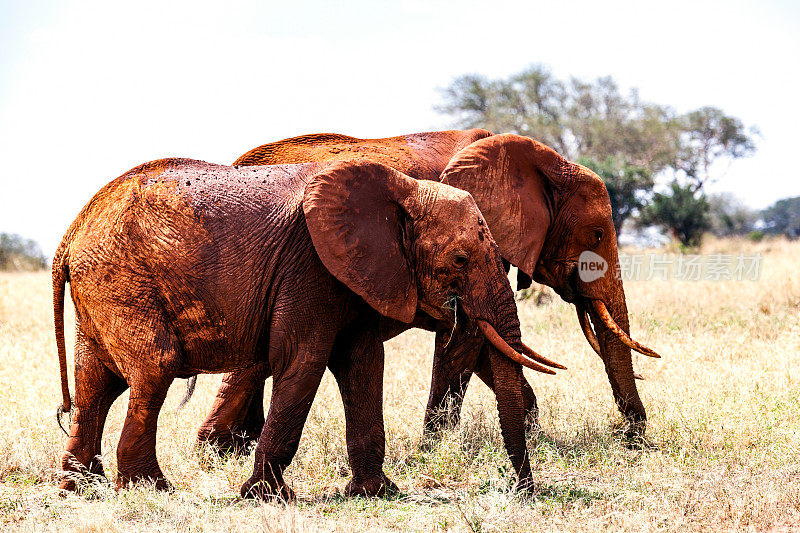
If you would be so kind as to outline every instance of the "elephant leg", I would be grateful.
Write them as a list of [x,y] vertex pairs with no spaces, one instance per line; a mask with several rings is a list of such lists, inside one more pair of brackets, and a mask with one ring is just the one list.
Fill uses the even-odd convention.
[[170,485],[160,469],[156,455],[156,439],[158,415],[175,375],[175,369],[179,360],[174,334],[162,325],[154,331],[154,340],[151,346],[146,347],[138,357],[128,356],[125,360],[130,362],[126,377],[131,389],[126,417],[121,434],[117,451],[118,469],[117,487],[120,488],[136,481],[145,480],[153,481],[157,489],[169,489]]
[[424,430],[426,434],[435,434],[458,423],[464,395],[475,367],[480,351],[483,339],[467,334],[461,330],[451,331],[437,330],[430,392],[424,420]]
[[[525,430],[531,432],[535,432],[540,430],[540,426],[538,420],[539,411],[536,397],[529,383],[523,374],[522,381],[522,392],[523,406],[526,414],[525,419]],[[483,349],[476,365],[475,373],[494,393],[494,378],[490,362],[490,358],[485,349]]]
[[198,441],[209,443],[222,452],[242,453],[254,442],[258,439],[264,424],[264,412],[263,408],[264,384],[270,373],[268,362],[264,362],[225,375],[210,412],[198,431]]
[[518,478],[517,488],[530,488],[533,484],[532,475],[525,436],[525,423],[523,401],[523,388],[522,384],[525,380],[520,365],[510,360],[488,344],[483,347],[487,354],[488,366],[492,367],[493,388],[496,398],[501,430],[505,447]]
[[351,329],[343,331],[339,336],[333,350],[329,367],[336,378],[343,401],[346,423],[346,438],[349,461],[353,476],[345,490],[346,495],[380,496],[397,491],[397,486],[382,472],[385,453],[385,433],[382,407],[384,355],[383,344],[375,333],[376,328],[369,324],[356,330]]
[[121,488],[133,482],[144,480],[154,481],[157,489],[169,489],[170,486],[159,466],[155,452],[157,423],[159,412],[174,376],[154,374],[144,380],[131,384],[131,391],[127,413],[117,450],[118,474],[117,487]]
[[82,332],[79,325],[76,340],[76,365],[75,374],[76,390],[69,438],[66,451],[62,458],[62,469],[66,473],[60,484],[60,489],[75,490],[78,474],[86,471],[97,476],[105,476],[101,460],[101,443],[103,430],[108,411],[113,403],[127,388],[127,383],[108,368],[101,360],[102,349]]
[[283,471],[291,462],[297,450],[303,428],[328,361],[333,343],[333,337],[328,341],[316,339],[317,335],[309,335],[309,339],[301,342],[293,341],[274,329],[271,335],[270,350],[270,362],[277,360],[285,363],[273,366],[273,388],[269,410],[255,451],[254,472],[241,488],[241,496],[265,499],[277,497],[287,501],[294,499],[294,493],[283,480]]

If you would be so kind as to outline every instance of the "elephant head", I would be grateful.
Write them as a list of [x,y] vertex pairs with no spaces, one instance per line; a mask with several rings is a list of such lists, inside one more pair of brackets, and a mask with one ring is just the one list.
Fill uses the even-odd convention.
[[623,284],[619,275],[619,260],[608,192],[601,179],[589,169],[570,162],[545,145],[527,137],[503,133],[477,141],[457,154],[442,174],[440,181],[471,192],[491,228],[504,258],[537,281],[553,288],[566,301],[575,304],[580,323],[587,340],[603,360],[617,406],[631,425],[630,435],[642,435],[646,422],[646,414],[633,379],[639,377],[632,368],[631,349],[656,358],[656,353],[631,339]]

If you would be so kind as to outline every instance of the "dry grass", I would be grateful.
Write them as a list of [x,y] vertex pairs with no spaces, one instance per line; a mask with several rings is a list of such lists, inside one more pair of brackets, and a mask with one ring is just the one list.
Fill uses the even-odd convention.
[[[252,469],[252,458],[222,459],[194,444],[195,430],[211,404],[220,376],[202,376],[190,405],[178,414],[171,413],[184,389],[182,380],[174,385],[160,419],[158,451],[163,470],[178,488],[171,494],[158,493],[146,486],[115,493],[106,483],[91,484],[83,495],[59,496],[56,489],[58,458],[66,441],[53,419],[59,395],[57,360],[52,331],[50,277],[42,273],[0,274],[0,519],[4,528],[97,531],[151,528],[191,530],[354,530],[373,529],[490,531],[495,530],[725,530],[800,529],[800,276],[797,271],[800,243],[717,241],[708,244],[704,252],[760,252],[764,257],[761,279],[754,282],[639,281],[626,283],[634,336],[662,352],[662,361],[638,357],[634,365],[649,379],[640,386],[650,418],[648,450],[628,450],[613,434],[619,420],[600,361],[582,338],[572,308],[558,301],[538,308],[526,301],[519,304],[524,337],[545,354],[556,356],[570,367],[556,377],[528,374],[540,401],[543,432],[528,440],[541,490],[533,499],[511,493],[510,465],[502,447],[493,398],[476,379],[468,395],[462,424],[439,442],[421,442],[421,426],[430,378],[432,335],[411,331],[388,344],[386,377],[387,471],[403,492],[391,500],[340,497],[347,475],[342,408],[333,378],[327,375],[317,396],[296,457],[286,476],[300,496],[296,505],[259,504],[234,497]],[[115,474],[115,449],[124,415],[127,394],[114,405],[104,435],[104,460],[108,475]]]

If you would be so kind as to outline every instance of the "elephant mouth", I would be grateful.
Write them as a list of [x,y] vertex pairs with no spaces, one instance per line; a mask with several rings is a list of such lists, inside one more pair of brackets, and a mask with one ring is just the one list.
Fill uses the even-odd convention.
[[452,308],[448,308],[447,305],[438,308],[436,305],[431,305],[423,301],[419,301],[419,306],[422,311],[434,319],[445,323],[449,325],[452,325],[458,321],[457,314]]
[[566,270],[567,274],[564,276],[565,282],[553,287],[553,289],[560,298],[566,302],[575,304],[580,299],[586,297],[581,297],[578,287],[579,276],[577,263],[573,264],[568,264],[560,265],[562,269]]

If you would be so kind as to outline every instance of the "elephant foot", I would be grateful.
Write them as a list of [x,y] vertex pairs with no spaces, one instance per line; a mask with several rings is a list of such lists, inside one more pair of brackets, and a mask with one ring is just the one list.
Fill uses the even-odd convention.
[[523,478],[520,478],[515,484],[512,491],[531,496],[533,496],[540,492],[541,488],[540,484],[535,482],[532,477],[527,477]]
[[257,499],[263,501],[273,501],[278,500],[286,502],[290,502],[295,500],[296,496],[293,490],[284,482],[278,483],[274,485],[263,479],[255,479],[252,477],[245,482],[241,488],[240,493],[243,498]]
[[121,473],[118,474],[115,486],[117,490],[128,488],[138,482],[148,482],[153,484],[156,490],[167,491],[172,491],[175,489],[172,485],[160,471],[145,475],[140,474],[132,475]]
[[63,491],[76,492],[81,493],[89,487],[98,485],[98,484],[107,486],[109,482],[104,475],[91,474],[87,475],[76,472],[66,472],[63,476],[59,484],[59,489]]
[[235,456],[246,455],[251,447],[256,444],[260,433],[252,430],[240,430],[218,431],[213,428],[201,428],[198,434],[198,442],[209,445],[221,455],[231,455]]
[[346,496],[384,497],[393,495],[399,492],[399,490],[395,483],[388,478],[382,471],[379,476],[363,479],[362,478],[356,479],[355,477],[349,481],[344,491]]
[[66,491],[75,492],[77,488],[76,481],[72,477],[68,477],[61,480],[59,484],[59,489]]
[[646,429],[646,422],[634,421],[622,421],[612,426],[612,433],[623,441],[623,444],[628,448],[633,450],[647,448],[650,446],[647,442],[645,435]]
[[79,491],[83,486],[100,481],[104,483],[107,482],[102,464],[99,457],[94,458],[89,464],[88,468],[82,463],[70,452],[66,452],[62,458],[62,478],[59,484],[59,489],[74,492]]
[[631,436],[626,436],[625,441],[625,445],[627,449],[640,451],[657,449],[657,446],[650,441],[645,437],[644,432],[640,432],[642,433],[637,433]]

